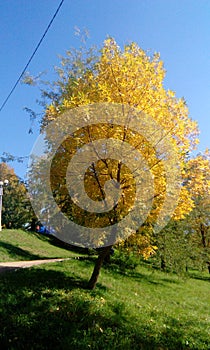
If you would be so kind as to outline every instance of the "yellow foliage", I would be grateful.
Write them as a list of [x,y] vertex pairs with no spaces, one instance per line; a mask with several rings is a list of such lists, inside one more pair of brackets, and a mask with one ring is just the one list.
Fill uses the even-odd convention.
[[187,164],[187,171],[186,175],[187,179],[187,186],[193,198],[204,195],[210,195],[210,153],[208,149],[207,149],[203,155],[201,154],[189,160]]
[[[135,42],[125,46],[122,51],[113,38],[108,38],[104,43],[93,72],[88,69],[80,76],[75,78],[73,84],[70,79],[61,98],[61,103],[55,107],[53,103],[48,106],[43,121],[43,126],[57,118],[65,111],[79,106],[102,102],[116,103],[131,106],[149,115],[171,135],[175,149],[179,159],[179,164],[183,182],[178,205],[174,213],[174,219],[181,219],[193,209],[195,197],[209,190],[209,177],[206,181],[206,173],[209,169],[209,159],[199,156],[188,161],[186,155],[195,148],[198,142],[198,133],[197,123],[189,118],[188,109],[184,100],[176,97],[175,92],[165,89],[163,84],[165,75],[165,69],[158,53],[150,57]],[[66,146],[70,156],[74,153],[76,148],[86,143],[101,137],[113,137],[126,140],[142,153],[150,167],[154,180],[154,196],[153,207],[148,218],[148,223],[152,223],[158,215],[163,203],[167,184],[162,161],[158,157],[155,151],[142,136],[126,130],[126,134],[122,127],[114,127],[107,129],[104,124],[99,128],[95,126],[73,135],[76,140],[70,142],[72,149]],[[107,180],[118,176],[119,162],[100,161],[97,165],[97,178],[93,176],[93,170],[89,169],[86,175],[85,182],[86,189],[90,197],[94,200],[104,199],[101,190]],[[135,185],[126,166],[120,166],[120,180],[124,193],[115,213],[119,219],[126,215],[128,208],[132,207]],[[86,226],[91,226],[93,222],[99,221],[98,226],[102,227],[110,221],[110,216],[102,216],[98,218],[92,213],[82,217],[82,211],[71,202],[72,210],[76,216],[81,218]],[[142,235],[136,235],[135,239],[131,236],[130,241],[134,240],[139,247],[142,255],[146,258],[155,253],[156,247],[151,245],[149,238]],[[59,157],[59,151],[54,163],[57,169],[52,187],[56,186],[56,182],[63,177],[62,169],[66,169]]]
[[[104,43],[98,63],[96,65],[94,74],[87,69],[83,76],[77,79],[77,83],[68,88],[61,103],[58,107],[57,114],[64,111],[69,108],[74,108],[83,105],[99,102],[111,102],[124,104],[132,106],[148,114],[164,127],[168,132],[174,136],[176,145],[180,152],[187,153],[195,147],[198,141],[198,134],[197,123],[189,118],[188,114],[188,110],[184,100],[176,98],[174,92],[164,89],[163,82],[165,75],[163,63],[157,53],[151,59],[135,42],[125,46],[122,51],[113,38],[108,38]],[[45,121],[49,121],[56,118],[56,114],[55,107],[49,106],[45,117]]]

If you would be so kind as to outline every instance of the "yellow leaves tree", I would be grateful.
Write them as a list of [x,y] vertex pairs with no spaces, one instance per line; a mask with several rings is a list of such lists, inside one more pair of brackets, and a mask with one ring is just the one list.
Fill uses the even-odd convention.
[[[164,130],[164,137],[170,136],[172,145],[176,153],[182,184],[178,206],[173,216],[177,220],[182,218],[192,210],[195,198],[203,185],[203,178],[199,170],[201,159],[188,160],[188,155],[196,146],[198,142],[198,132],[197,123],[189,118],[188,109],[184,100],[176,97],[175,93],[164,88],[165,69],[158,53],[150,56],[135,43],[125,45],[123,49],[119,47],[113,38],[108,38],[101,49],[96,55],[90,50],[84,53],[76,51],[76,57],[70,50],[62,61],[62,67],[58,69],[60,77],[55,84],[58,88],[56,93],[48,93],[49,100],[42,122],[43,128],[51,122],[60,119],[66,111],[82,106],[87,106],[97,103],[107,103],[130,107],[140,112],[139,118],[148,115]],[[151,231],[163,205],[167,189],[167,179],[164,168],[164,151],[160,155],[152,144],[143,136],[122,126],[110,125],[103,124],[93,125],[80,129],[68,138],[59,148],[53,161],[52,187],[55,194],[60,189],[57,204],[62,196],[60,206],[67,211],[69,216],[76,216],[78,221],[90,227],[98,220],[102,226],[108,223],[111,225],[124,217],[129,209],[133,204],[135,193],[135,182],[126,166],[116,160],[102,159],[89,167],[85,175],[85,188],[91,200],[98,201],[105,199],[104,187],[106,182],[113,179],[117,180],[123,192],[118,204],[107,216],[97,216],[81,210],[69,199],[64,200],[68,195],[63,179],[66,171],[68,162],[76,151],[86,144],[102,138],[107,138],[117,139],[130,144],[142,154],[148,165],[154,180],[154,190],[151,210],[146,221],[146,225]],[[137,235],[132,235],[129,240],[138,242],[142,254],[147,257],[154,253],[155,249],[150,243],[149,235],[144,237],[140,228]],[[110,245],[101,251],[89,283],[89,288],[94,288],[104,259],[110,250]],[[157,139],[157,145],[162,140]]]

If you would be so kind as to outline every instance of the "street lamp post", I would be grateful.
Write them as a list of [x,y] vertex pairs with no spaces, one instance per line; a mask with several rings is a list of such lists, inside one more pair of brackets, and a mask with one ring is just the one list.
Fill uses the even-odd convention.
[[0,231],[2,231],[2,204],[3,190],[4,186],[7,186],[9,182],[6,178],[4,181],[0,181]]

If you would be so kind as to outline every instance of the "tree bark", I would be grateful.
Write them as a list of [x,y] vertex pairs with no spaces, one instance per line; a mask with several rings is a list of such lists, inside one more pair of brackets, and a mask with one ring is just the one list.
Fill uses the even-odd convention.
[[31,231],[35,232],[36,230],[36,221],[38,220],[33,218],[31,221]]
[[200,227],[200,228],[202,243],[203,247],[206,248],[206,231],[205,227],[201,222]]
[[161,257],[161,270],[165,271],[166,269],[166,265],[164,257]]
[[[201,223],[200,226],[201,237],[203,246],[205,248],[207,247],[206,236],[206,230],[205,226]],[[208,260],[207,262],[207,266],[209,274],[210,274],[210,263]]]
[[92,275],[88,283],[88,289],[94,290],[93,289],[95,288],[100,272],[100,270],[103,264],[104,260],[109,253],[112,246],[106,246],[108,247],[104,247],[99,254],[99,255],[96,261]]

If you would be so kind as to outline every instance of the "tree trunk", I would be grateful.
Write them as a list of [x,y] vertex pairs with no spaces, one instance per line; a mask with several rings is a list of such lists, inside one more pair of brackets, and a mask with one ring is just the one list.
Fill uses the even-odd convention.
[[104,247],[99,254],[99,255],[96,261],[92,275],[88,283],[88,289],[94,290],[93,289],[95,288],[100,272],[100,270],[105,259],[108,254],[109,256],[110,250],[112,246],[106,246],[108,247]]
[[204,248],[206,248],[206,231],[205,227],[201,222],[200,227],[200,228],[202,243]]
[[[206,229],[205,227],[201,222],[200,227],[201,236],[203,247],[205,248],[207,247],[206,238]],[[210,263],[208,260],[207,262],[207,266],[209,274],[210,274]]]
[[165,271],[166,269],[166,265],[164,257],[161,257],[161,270]]
[[36,230],[36,221],[38,220],[33,218],[31,221],[31,231],[35,232]]

